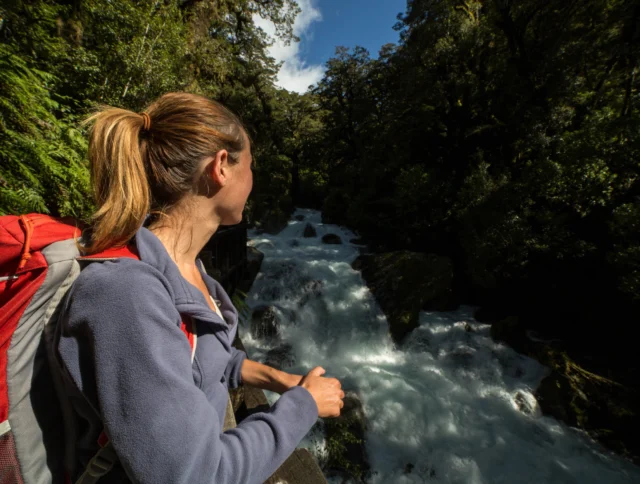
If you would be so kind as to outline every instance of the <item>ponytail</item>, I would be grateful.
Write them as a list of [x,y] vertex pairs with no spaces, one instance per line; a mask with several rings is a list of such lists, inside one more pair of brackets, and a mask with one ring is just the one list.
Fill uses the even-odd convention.
[[96,211],[92,217],[92,226],[84,242],[83,253],[94,254],[112,247],[126,245],[143,224],[148,213],[165,214],[193,192],[203,159],[223,149],[228,151],[230,163],[237,163],[241,152],[248,142],[246,131],[238,117],[219,103],[198,95],[186,93],[168,93],[159,98],[141,114],[118,108],[105,107],[88,118],[84,124],[91,124],[88,154]]
[[149,183],[140,148],[140,135],[147,122],[144,116],[123,109],[107,108],[90,116],[84,123],[92,123],[89,142],[89,154],[90,169],[96,212],[92,215],[91,234],[83,249],[88,254],[98,253],[110,247],[126,245],[141,226],[150,209],[150,196]]

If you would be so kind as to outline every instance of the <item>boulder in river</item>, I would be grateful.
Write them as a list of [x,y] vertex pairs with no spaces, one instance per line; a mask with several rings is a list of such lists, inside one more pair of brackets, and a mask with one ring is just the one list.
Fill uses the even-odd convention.
[[305,220],[305,216],[300,214],[299,214],[295,216],[295,220],[299,221],[303,221]]
[[362,404],[356,393],[352,392],[347,392],[344,399],[344,405],[340,417],[324,420],[328,455],[325,467],[329,475],[334,474],[342,475],[347,481],[349,478],[362,483],[370,468],[364,441],[367,424],[366,418]]
[[306,238],[310,238],[318,236],[317,235],[315,228],[309,223],[307,223],[305,227],[303,236]]
[[299,306],[302,306],[309,302],[311,299],[320,297],[322,294],[322,290],[324,285],[322,280],[317,280],[313,279],[304,282],[300,284],[299,288],[301,295]]
[[285,212],[278,210],[267,212],[263,217],[260,222],[260,228],[269,234],[276,235],[282,231],[283,229],[287,227],[289,218]]
[[279,334],[280,320],[279,322],[277,311],[273,306],[260,306],[255,308],[252,314],[251,325],[251,333],[254,338],[276,338]]
[[456,307],[453,291],[453,270],[451,260],[443,256],[405,251],[398,251],[389,253],[361,255],[352,264],[353,269],[360,270],[369,288],[387,317],[389,323],[391,336],[398,343],[410,332],[418,326],[418,315],[421,310],[450,310]]
[[521,391],[517,391],[514,397],[514,402],[519,411],[526,415],[533,416],[536,414],[537,403],[533,397],[527,395]]
[[291,367],[295,364],[295,356],[293,348],[290,344],[284,344],[268,351],[265,358],[265,364],[279,370],[284,370]]
[[341,239],[338,235],[334,234],[327,234],[322,237],[322,242],[326,244],[332,244],[337,245],[342,244],[342,240]]

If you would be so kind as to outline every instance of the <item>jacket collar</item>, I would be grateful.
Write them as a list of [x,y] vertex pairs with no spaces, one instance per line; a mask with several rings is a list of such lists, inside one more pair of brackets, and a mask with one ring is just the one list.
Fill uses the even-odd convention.
[[206,274],[202,262],[198,259],[196,264],[212,297],[219,302],[218,306],[224,318],[224,321],[211,309],[202,292],[186,280],[181,274],[176,264],[170,257],[166,249],[159,239],[147,228],[141,227],[136,234],[135,241],[141,261],[150,265],[162,273],[167,280],[174,293],[176,307],[181,314],[185,314],[219,325],[223,325],[227,329],[237,330],[238,314],[227,293],[218,282]]

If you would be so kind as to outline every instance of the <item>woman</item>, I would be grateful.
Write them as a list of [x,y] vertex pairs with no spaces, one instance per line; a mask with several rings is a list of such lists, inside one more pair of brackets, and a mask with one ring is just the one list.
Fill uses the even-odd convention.
[[[88,264],[70,289],[61,317],[60,360],[83,397],[72,399],[77,436],[71,478],[94,482],[85,470],[90,463],[95,468],[99,439],[115,452],[117,463],[99,482],[179,483],[260,483],[267,479],[287,458],[319,417],[339,416],[344,394],[337,379],[321,377],[325,370],[317,366],[305,376],[288,374],[247,359],[245,354],[230,346],[237,331],[237,312],[222,287],[204,273],[196,256],[220,226],[239,223],[252,185],[250,141],[239,119],[219,104],[198,95],[173,93],[162,96],[141,114],[111,107],[92,116],[89,158],[97,208],[84,250],[89,255],[127,244],[140,259],[125,258]],[[271,410],[250,416],[233,429],[222,431],[229,390],[242,383],[283,393]],[[197,337],[194,356],[180,325],[185,318],[192,322]]]

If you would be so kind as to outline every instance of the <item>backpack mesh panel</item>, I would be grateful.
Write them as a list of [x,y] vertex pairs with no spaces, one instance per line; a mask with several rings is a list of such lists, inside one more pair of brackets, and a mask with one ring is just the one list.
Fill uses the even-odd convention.
[[0,484],[23,484],[23,480],[21,475],[20,468],[17,458],[16,450],[13,435],[11,431],[9,431],[1,436],[0,437]]

